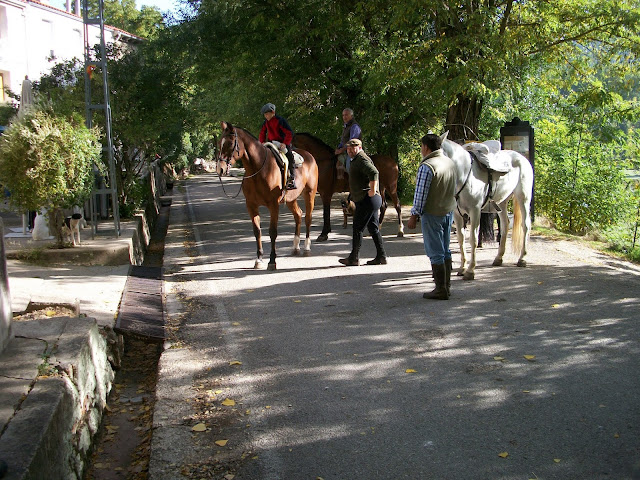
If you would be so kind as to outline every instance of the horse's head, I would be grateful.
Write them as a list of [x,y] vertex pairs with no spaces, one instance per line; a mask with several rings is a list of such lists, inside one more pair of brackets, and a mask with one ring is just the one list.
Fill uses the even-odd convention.
[[228,174],[230,166],[235,163],[240,154],[240,149],[237,129],[231,123],[222,122],[221,124],[223,131],[217,142],[217,149],[218,153],[217,158],[216,172],[221,176]]

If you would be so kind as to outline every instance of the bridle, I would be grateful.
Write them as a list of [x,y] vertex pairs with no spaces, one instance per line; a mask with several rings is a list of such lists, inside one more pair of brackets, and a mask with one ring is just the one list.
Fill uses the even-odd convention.
[[[238,192],[235,195],[231,196],[227,193],[223,182],[220,174],[217,168],[216,169],[217,174],[225,195],[229,198],[237,198],[242,190],[243,183],[245,179],[251,178],[257,175],[263,168],[266,162],[267,156],[267,149],[263,146],[264,156],[261,167],[257,171],[252,174],[248,176],[243,176]],[[232,151],[230,157],[228,157],[228,160],[222,160],[222,151],[219,151],[216,160],[217,162],[224,161],[227,163],[227,169],[230,165],[230,163],[235,153],[239,156],[240,152],[239,148],[238,135],[236,129],[234,128],[233,132],[228,134],[228,136],[234,136],[234,143]]]

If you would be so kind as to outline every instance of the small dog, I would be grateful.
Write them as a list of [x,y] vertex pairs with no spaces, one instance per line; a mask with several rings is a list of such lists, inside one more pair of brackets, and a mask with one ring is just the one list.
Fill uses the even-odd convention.
[[[70,217],[66,217],[64,222],[63,231],[63,235],[72,242],[74,246],[81,244],[80,237],[80,227],[81,223],[84,219],[81,213],[75,213]],[[75,241],[77,236],[77,242]]]
[[347,228],[347,217],[349,216],[353,216],[353,215],[355,211],[355,205],[354,203],[349,196],[346,200],[341,200],[341,202],[343,213],[343,228]]

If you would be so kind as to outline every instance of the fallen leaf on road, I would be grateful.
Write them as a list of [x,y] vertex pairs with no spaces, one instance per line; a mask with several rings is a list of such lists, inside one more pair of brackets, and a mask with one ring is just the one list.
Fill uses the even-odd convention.
[[228,474],[224,476],[224,479],[227,480],[232,480],[236,477],[235,476],[234,474]]
[[560,304],[554,304],[553,303],[552,308],[556,308],[560,307]]
[[536,357],[535,355],[523,355],[524,358],[529,361],[533,361]]
[[507,453],[509,452],[502,452],[497,455],[502,458],[507,458],[509,454]]
[[223,447],[228,443],[228,440],[226,439],[222,440],[218,440],[214,442],[217,445]]
[[227,406],[235,406],[236,403],[235,402],[233,399],[228,398],[221,402],[222,405]]
[[230,367],[231,366],[236,365],[242,365],[242,362],[238,361],[233,361],[229,362]]
[[206,426],[204,423],[200,423],[198,424],[197,424],[192,427],[192,431],[197,432],[201,432],[206,431]]
[[300,303],[303,301],[301,300],[298,299],[294,300],[294,303]]
[[504,357],[498,356],[494,356],[493,359],[497,361],[504,361],[505,359]]
[[618,438],[621,436],[617,433],[615,433],[614,436],[614,438]]
[[417,373],[417,371],[413,369],[407,369],[406,368],[405,373]]
[[553,461],[556,463],[560,463],[561,461],[561,459],[555,458]]

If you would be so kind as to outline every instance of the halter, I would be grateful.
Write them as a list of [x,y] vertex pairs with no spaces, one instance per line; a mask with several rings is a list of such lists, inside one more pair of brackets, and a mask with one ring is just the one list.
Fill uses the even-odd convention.
[[[225,194],[228,198],[237,198],[242,190],[244,180],[256,176],[263,168],[266,163],[267,156],[266,147],[263,147],[264,154],[264,158],[261,166],[256,172],[248,176],[243,176],[238,192],[232,196],[228,195],[224,186],[221,176],[218,172],[218,169],[215,169],[222,187]],[[233,158],[233,151],[239,155],[239,148],[238,135],[236,130],[234,127],[233,133],[228,134],[234,137],[234,146],[232,150],[231,158]],[[221,152],[218,152],[218,156],[217,161],[222,160],[221,156]],[[230,165],[230,160],[227,164]]]

